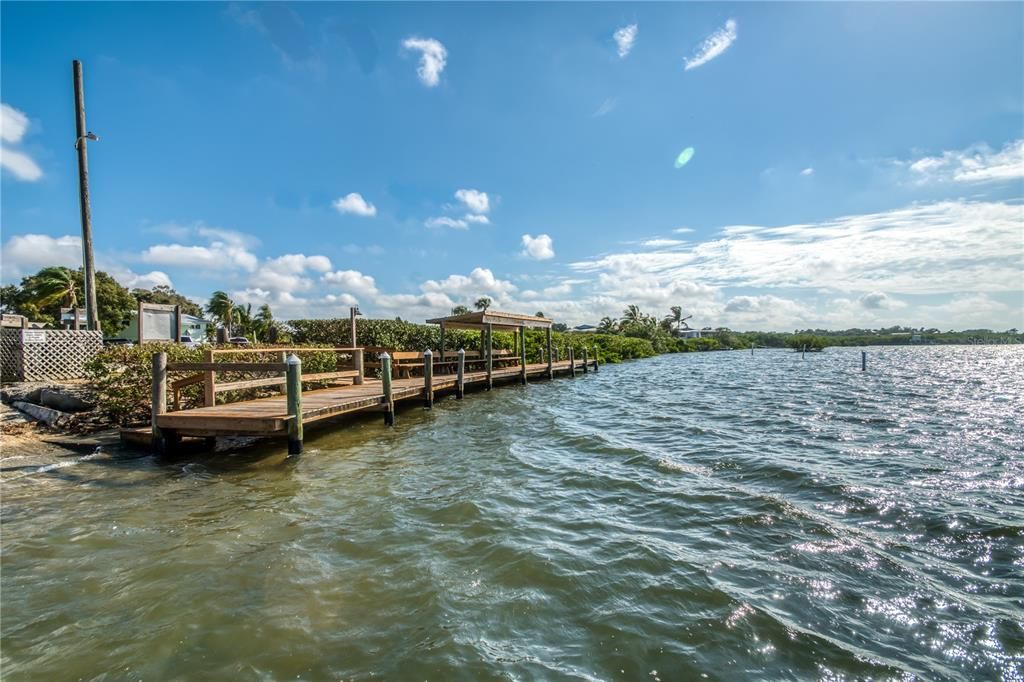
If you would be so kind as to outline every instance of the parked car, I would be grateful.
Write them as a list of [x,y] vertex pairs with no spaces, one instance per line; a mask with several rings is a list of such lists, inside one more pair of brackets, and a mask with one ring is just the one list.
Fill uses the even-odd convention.
[[241,346],[250,345],[250,343],[248,339],[244,337],[231,337],[228,339],[228,343]]
[[195,340],[189,335],[182,335],[180,338],[180,343],[191,349],[199,346],[199,342]]
[[122,338],[110,338],[102,340],[105,346],[122,345],[133,345],[136,343],[128,339]]

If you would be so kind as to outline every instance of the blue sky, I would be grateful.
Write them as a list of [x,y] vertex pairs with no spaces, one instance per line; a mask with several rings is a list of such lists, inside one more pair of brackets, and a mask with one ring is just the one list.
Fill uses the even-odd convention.
[[[723,4],[239,4],[183,3],[37,4],[4,2],[2,11],[2,279],[12,282],[48,263],[80,263],[71,59],[84,61],[88,126],[102,138],[89,146],[95,242],[99,265],[130,286],[166,283],[200,301],[222,288],[242,302],[270,303],[279,318],[341,316],[356,301],[368,315],[419,320],[488,294],[499,308],[548,314],[572,323],[593,322],[632,303],[660,316],[680,304],[699,326],[772,329],[861,326],[1024,327],[1024,4]],[[697,150],[689,164],[677,170],[672,161],[688,145]]]

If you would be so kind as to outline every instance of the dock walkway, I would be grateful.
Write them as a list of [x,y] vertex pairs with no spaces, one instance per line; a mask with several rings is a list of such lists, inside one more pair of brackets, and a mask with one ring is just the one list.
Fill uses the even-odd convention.
[[[269,436],[286,434],[290,418],[286,395],[270,397],[162,413],[155,417],[156,425],[163,432],[180,436]],[[301,403],[302,422],[305,424],[349,413],[383,409],[386,405],[383,381],[366,377],[362,383],[302,392]],[[417,399],[426,400],[427,389],[423,377],[392,379],[392,400],[396,402]],[[441,375],[432,377],[432,393],[456,389],[456,375]],[[520,366],[492,370],[492,382],[522,378]],[[465,372],[464,381],[465,386],[487,384],[487,371]],[[545,377],[549,371],[547,362],[526,365],[526,377]],[[570,361],[559,361],[551,364],[553,375],[572,373]],[[597,369],[596,360],[573,360],[577,372]]]

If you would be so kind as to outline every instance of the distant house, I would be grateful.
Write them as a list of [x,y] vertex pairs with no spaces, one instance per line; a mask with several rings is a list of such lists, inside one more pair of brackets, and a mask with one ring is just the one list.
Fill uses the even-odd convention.
[[[190,336],[194,341],[204,341],[207,337],[207,331],[214,323],[202,318],[183,313],[181,317],[182,335]],[[110,338],[126,339],[138,343],[138,311],[132,311],[129,322],[119,333],[115,334]],[[152,340],[150,335],[147,331],[147,339]]]
[[702,330],[690,329],[682,329],[675,332],[676,337],[681,338],[687,339],[694,338],[701,338],[704,334]]
[[582,324],[573,328],[573,331],[578,332],[596,332],[598,328],[594,325],[586,324]]

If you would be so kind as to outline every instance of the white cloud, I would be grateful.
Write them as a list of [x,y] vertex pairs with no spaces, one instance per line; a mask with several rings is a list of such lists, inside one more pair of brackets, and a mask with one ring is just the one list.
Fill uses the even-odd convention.
[[613,111],[617,104],[617,98],[606,98],[601,104],[593,113],[591,117],[602,117]]
[[379,293],[373,277],[354,270],[346,270],[325,273],[321,279],[346,293],[370,297]]
[[478,267],[472,270],[469,276],[454,274],[443,280],[428,280],[421,285],[421,290],[425,293],[441,293],[453,298],[462,299],[487,295],[498,301],[509,297],[517,291],[517,287],[511,282],[497,278],[490,269]]
[[631,51],[635,43],[638,32],[638,25],[635,23],[616,29],[613,36],[617,46],[617,51],[620,58],[625,58]]
[[29,122],[27,116],[22,112],[6,104],[0,103],[0,140],[11,143],[15,143],[20,142],[27,130]]
[[424,225],[429,228],[433,228],[446,227],[456,229],[468,229],[469,226],[466,220],[453,218],[445,216],[441,216],[439,217],[432,217],[425,221]]
[[920,182],[949,181],[969,183],[1008,180],[1024,178],[1024,138],[1006,143],[1001,150],[995,151],[983,143],[963,150],[945,151],[940,155],[923,157],[909,164],[909,169]]
[[470,212],[478,214],[485,214],[489,212],[490,208],[489,198],[487,193],[474,189],[460,189],[455,192],[455,198],[465,205]]
[[737,38],[737,24],[735,20],[729,19],[723,28],[710,35],[702,44],[692,58],[685,60],[685,70],[690,70],[699,67],[724,53]]
[[353,192],[345,196],[334,201],[332,206],[340,213],[347,213],[367,217],[371,217],[376,216],[377,210],[375,206],[367,201],[358,193]]
[[870,310],[892,310],[906,307],[906,304],[901,301],[891,298],[884,292],[875,291],[863,295],[857,300],[861,307]]
[[680,227],[672,230],[673,233],[678,234],[692,233],[694,230],[688,227]]
[[469,214],[463,215],[463,220],[469,223],[484,224],[490,224],[489,218],[485,215]]
[[250,272],[256,271],[260,260],[251,251],[260,241],[254,237],[237,231],[198,224],[190,226],[181,226],[172,224],[155,229],[186,236],[194,234],[207,240],[207,245],[198,245],[174,243],[153,245],[144,250],[141,255],[141,260],[146,263],[200,270],[234,270],[239,269]]
[[440,75],[446,65],[447,51],[443,44],[434,39],[408,38],[403,43],[403,47],[408,50],[415,50],[421,53],[420,62],[417,69],[417,73],[422,83],[428,87],[436,87],[439,83]]
[[524,234],[521,238],[521,242],[523,247],[522,255],[535,260],[545,260],[553,258],[555,254],[553,249],[552,240],[550,236],[546,234],[541,234],[534,237],[528,234]]
[[328,272],[331,268],[331,262],[327,257],[320,255],[307,256],[303,254],[288,254],[274,258],[266,259],[250,279],[250,283],[253,287],[269,289],[273,293],[305,291],[312,289],[314,285],[313,279],[305,275],[307,271]]
[[39,234],[26,234],[11,236],[3,246],[0,260],[3,281],[13,281],[35,272],[42,267],[53,266],[63,266],[73,268],[81,267],[83,258],[81,240],[78,236],[67,235],[56,237]]
[[660,238],[642,241],[641,245],[645,247],[656,248],[670,247],[685,244],[686,242],[681,240]]
[[809,176],[813,175],[814,171],[814,168],[810,167],[808,167],[803,169],[800,173],[803,176]]
[[1024,256],[1024,217],[1020,204],[955,201],[921,205],[873,214],[846,216],[820,223],[774,227],[738,226],[722,230],[722,236],[685,249],[676,248],[633,253],[618,253],[571,264],[574,270],[608,276],[608,286],[634,278],[653,278],[659,286],[671,281],[699,281],[709,286],[798,288],[861,293],[880,291],[901,294],[945,294],[970,291],[1004,292],[1021,290],[1020,262]]
[[[35,181],[43,177],[43,172],[36,162],[28,155],[4,145],[0,145],[0,166],[12,174],[19,180],[30,181]],[[15,144],[21,141],[27,131],[29,124],[28,117],[22,112],[6,104],[0,103],[0,138],[4,142]]]

